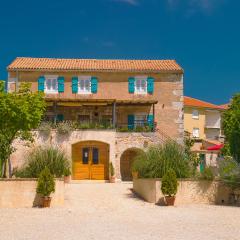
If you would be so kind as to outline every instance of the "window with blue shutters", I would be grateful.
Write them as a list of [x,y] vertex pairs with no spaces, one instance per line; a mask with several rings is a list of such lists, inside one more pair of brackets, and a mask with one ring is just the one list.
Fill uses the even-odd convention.
[[58,77],[58,92],[60,93],[64,92],[64,77]]
[[154,92],[154,78],[150,77],[148,77],[147,80],[147,92],[151,94]]
[[91,92],[93,93],[97,93],[98,87],[98,81],[96,77],[92,77],[91,80]]
[[72,93],[78,93],[78,77],[72,77]]
[[128,85],[129,93],[134,93],[135,87],[135,79],[133,77],[129,77],[128,81]]
[[45,77],[44,76],[40,76],[38,79],[38,91],[44,92],[45,84]]
[[134,128],[134,122],[135,120],[134,115],[128,115],[128,129],[133,130]]

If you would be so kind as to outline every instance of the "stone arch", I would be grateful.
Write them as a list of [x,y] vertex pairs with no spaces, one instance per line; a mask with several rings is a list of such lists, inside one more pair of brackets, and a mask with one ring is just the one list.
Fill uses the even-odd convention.
[[82,141],[76,142],[72,145],[72,175],[73,179],[80,180],[86,179],[99,180],[105,180],[109,179],[109,148],[110,148],[109,144],[101,141],[91,140]]
[[132,165],[134,161],[135,158],[139,152],[143,151],[143,150],[139,148],[133,147],[134,148],[129,148],[125,150],[122,154],[120,158],[120,169],[121,177],[122,181],[132,181]]

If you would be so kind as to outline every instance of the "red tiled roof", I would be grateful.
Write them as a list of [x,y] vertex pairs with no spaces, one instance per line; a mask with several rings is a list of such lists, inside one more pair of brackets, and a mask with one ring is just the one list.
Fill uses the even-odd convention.
[[44,58],[19,57],[17,57],[7,68],[9,71],[14,70],[71,70],[94,71],[157,71],[170,72],[183,73],[183,69],[177,64],[175,60],[111,60],[89,59],[66,59]]
[[219,105],[222,109],[226,109],[225,110],[229,108],[230,103],[225,104]]
[[219,109],[222,109],[223,111],[223,108],[217,105],[209,103],[204,101],[189,97],[185,96],[184,97],[184,106],[191,106],[203,108]]

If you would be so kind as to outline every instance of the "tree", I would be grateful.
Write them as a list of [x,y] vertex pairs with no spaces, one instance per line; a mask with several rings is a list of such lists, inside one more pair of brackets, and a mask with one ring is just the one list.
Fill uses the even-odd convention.
[[38,92],[32,93],[30,90],[30,85],[25,83],[21,84],[19,91],[11,93],[4,92],[4,83],[0,81],[0,171],[1,177],[6,177],[7,169],[7,164],[9,167],[9,175],[11,178],[11,168],[10,155],[14,152],[13,141],[18,138],[22,140],[33,141],[33,137],[31,131],[32,129],[37,128],[42,118],[43,114],[45,110],[45,102],[43,97],[43,93]]
[[223,115],[223,129],[226,139],[226,143],[228,147],[229,145],[229,151],[228,151],[235,160],[239,163],[240,163],[240,113],[240,94],[236,94],[235,96],[234,94],[230,107],[226,110]]
[[195,142],[195,140],[190,137],[190,133],[186,131],[184,133],[184,149],[185,155],[188,160],[191,167],[191,175],[194,176],[196,175],[197,169],[198,164],[199,166],[200,160],[197,154],[191,150]]

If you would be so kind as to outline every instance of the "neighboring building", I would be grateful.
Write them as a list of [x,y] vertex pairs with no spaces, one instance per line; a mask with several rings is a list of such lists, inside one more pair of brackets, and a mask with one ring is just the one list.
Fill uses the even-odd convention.
[[[75,131],[68,137],[60,136],[54,131],[49,139],[46,139],[37,131],[35,145],[47,143],[56,144],[66,151],[72,162],[73,168],[72,179],[108,179],[108,169],[109,161],[112,161],[116,171],[117,178],[125,180],[131,179],[131,164],[137,149],[144,149],[152,143],[161,143],[169,137],[183,143],[183,69],[173,60],[107,60],[85,59],[59,59],[37,58],[16,58],[8,67],[8,91],[14,91],[18,88],[20,83],[25,82],[31,83],[32,91],[44,91],[47,104],[47,110],[45,116],[45,120],[57,122],[65,120],[79,122],[80,125],[91,125],[92,129]],[[16,142],[17,151],[12,156],[13,166],[17,167],[22,164],[28,150],[21,142]]]
[[226,104],[220,106],[193,98],[184,96],[184,130],[190,134],[190,136],[196,140],[192,150],[193,151],[199,154],[201,161],[200,166],[200,171],[202,171],[206,165],[209,165],[216,169],[217,169],[218,165],[218,159],[220,150],[223,146],[224,137],[222,129],[221,118],[223,111],[226,110]]
[[221,140],[223,136],[222,137],[221,122],[221,116],[225,108],[221,106],[216,105],[203,101],[193,98],[184,96],[184,130],[190,133],[192,137],[198,139]]

